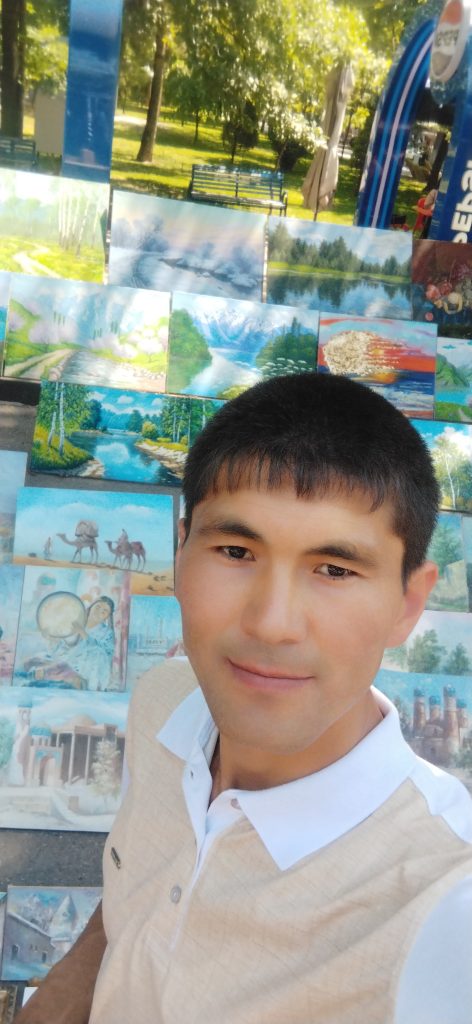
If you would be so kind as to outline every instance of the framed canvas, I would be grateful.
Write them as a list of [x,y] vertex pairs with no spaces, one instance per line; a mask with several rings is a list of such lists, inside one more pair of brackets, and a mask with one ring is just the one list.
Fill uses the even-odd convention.
[[464,547],[464,552],[466,567],[466,571],[469,605],[469,609],[472,613],[472,517],[468,516],[461,516],[461,522],[462,536]]
[[0,565],[11,562],[12,558],[17,492],[24,484],[27,460],[26,452],[11,451],[1,449],[0,454]]
[[12,984],[2,984],[0,986],[0,1024],[13,1024],[16,1012],[18,1008],[19,990],[19,986]]
[[5,271],[0,271],[0,375],[3,371],[4,355],[4,341],[6,329],[6,323],[8,308],[10,281],[10,274]]
[[100,900],[102,890],[97,887],[52,887],[8,886],[4,949],[2,965],[2,978],[6,980],[28,981],[33,978],[37,982],[45,977],[48,972],[69,950],[82,932]]
[[426,556],[438,565],[439,573],[438,581],[429,595],[426,607],[432,610],[459,611],[469,611],[469,606],[465,556],[461,525],[461,516],[455,513],[441,512],[438,517],[438,521]]
[[441,508],[447,511],[472,512],[472,427],[462,423],[450,423],[413,420],[413,424],[424,439],[430,450],[441,494]]
[[11,684],[13,672],[23,585],[24,571],[23,567],[9,564],[0,565],[0,685],[7,685]]
[[472,340],[464,338],[444,337],[439,337],[437,344],[437,356],[435,382],[435,392],[434,415],[435,419],[464,422],[472,422]]
[[440,336],[472,337],[472,245],[427,239],[413,241],[412,277],[412,302],[414,319],[437,323]]
[[133,689],[138,678],[151,668],[160,664],[163,660],[184,655],[180,607],[178,601],[172,597],[151,597],[133,596],[131,601],[126,683],[128,689]]

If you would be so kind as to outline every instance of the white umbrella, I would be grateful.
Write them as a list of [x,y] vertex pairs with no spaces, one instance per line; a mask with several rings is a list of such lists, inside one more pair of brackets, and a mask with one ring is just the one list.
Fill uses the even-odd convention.
[[328,206],[336,188],[338,177],[338,149],[347,102],[355,81],[352,65],[332,68],[327,77],[326,88],[326,106],[322,125],[327,141],[318,148],[302,185],[302,190],[305,206],[313,210],[315,220],[319,210]]

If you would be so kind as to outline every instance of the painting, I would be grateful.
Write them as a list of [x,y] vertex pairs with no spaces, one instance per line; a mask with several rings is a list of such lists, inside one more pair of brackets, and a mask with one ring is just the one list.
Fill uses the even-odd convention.
[[320,371],[343,375],[366,384],[383,396],[408,416],[422,418],[432,418],[433,413],[436,342],[436,328],[432,325],[387,319],[365,319],[357,317],[332,316],[322,313],[320,319],[318,362]]
[[113,194],[109,278],[111,284],[168,291],[179,290],[201,294],[261,300],[264,253],[265,215],[228,210],[217,206],[207,206],[115,190]]
[[24,981],[43,979],[51,968],[67,953],[84,929],[101,898],[101,889],[97,887],[50,887],[8,886],[2,977],[6,980]]
[[1,983],[0,988],[0,1024],[13,1024],[18,1005],[18,997],[19,991],[17,985]]
[[126,646],[129,617],[129,574],[118,570],[98,569],[94,566],[72,569],[34,566],[24,568],[24,579],[13,680],[13,685],[86,689],[92,691],[121,691],[125,685]]
[[[0,892],[0,957],[1,959],[1,954],[3,942],[4,928],[5,923],[6,901],[6,892]],[[0,1002],[0,1013],[1,1011],[1,1000]],[[0,1024],[1,1024],[1,1015],[0,1017]]]
[[5,375],[16,378],[60,380],[82,384],[102,384],[113,387],[126,387],[155,392],[165,391],[170,303],[170,294],[57,279],[47,279],[14,274],[12,278],[6,337]]
[[12,680],[23,585],[24,571],[23,567],[9,564],[0,565],[0,685],[10,685]]
[[103,281],[105,262],[105,237],[109,203],[109,185],[52,175],[1,168],[0,173],[0,260],[2,269],[54,278],[61,277],[92,281]]
[[27,454],[23,452],[4,450],[0,450],[0,565],[11,562],[12,558],[16,507],[16,498],[18,490],[24,484],[27,460]]
[[423,438],[430,450],[436,476],[440,489],[440,507],[447,511],[472,512],[472,427],[465,424],[412,420],[413,424]]
[[151,597],[133,596],[131,600],[126,685],[131,690],[141,675],[164,660],[173,657],[179,657],[185,654],[183,645],[180,606],[174,597]]
[[172,392],[228,399],[263,379],[284,374],[315,370],[319,316],[316,311],[269,305],[261,303],[173,292],[172,302],[167,389]]
[[343,313],[355,316],[411,319],[411,238],[407,233],[286,218],[277,220],[269,218],[268,278],[267,302],[322,310],[326,313]]
[[461,516],[461,522],[462,536],[464,548],[464,552],[466,567],[466,572],[469,603],[469,609],[472,613],[472,517],[466,516]]
[[414,241],[412,267],[412,303],[414,319],[437,323],[440,335],[461,338],[468,337],[472,338],[472,245],[428,239]]
[[444,337],[438,337],[435,388],[434,418],[443,420],[465,422],[472,422],[472,340],[464,338]]
[[469,612],[469,606],[464,547],[461,528],[461,516],[454,513],[442,512],[439,516],[426,556],[437,564],[439,572],[439,577],[435,586],[429,595],[426,606],[430,610],[460,611]]
[[17,512],[14,547],[14,561],[19,564],[73,567],[93,564],[97,568],[114,568],[131,571],[131,592],[165,595],[173,593],[173,502],[169,495],[143,493],[138,496],[132,493],[38,488],[24,488],[18,493]]
[[108,832],[111,827],[121,799],[121,781],[129,694],[125,692],[108,693],[69,689],[23,687],[0,687],[0,733],[2,737],[0,752],[0,827],[10,828]]
[[188,450],[205,423],[223,403],[217,401],[178,397],[62,383],[42,382],[31,455],[30,469],[38,472],[72,476],[121,480],[170,486],[180,486]]
[[10,284],[10,274],[5,271],[0,271],[0,375],[3,371],[4,351],[4,341],[6,329],[6,323],[8,307]]
[[472,792],[472,620],[471,614],[434,611],[425,611],[406,642],[399,647],[387,650],[375,683],[397,706],[404,735],[418,755],[458,776]]

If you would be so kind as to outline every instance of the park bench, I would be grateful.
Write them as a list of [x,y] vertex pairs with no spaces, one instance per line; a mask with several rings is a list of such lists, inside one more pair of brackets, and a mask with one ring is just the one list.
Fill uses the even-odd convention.
[[10,166],[34,169],[37,165],[37,158],[35,142],[31,139],[21,139],[4,136],[0,136],[0,166]]
[[204,165],[193,165],[191,181],[188,188],[188,198],[192,200],[225,205],[262,207],[271,213],[274,209],[286,215],[287,210],[288,194],[283,187],[283,174],[275,171],[257,170],[247,170],[232,167]]

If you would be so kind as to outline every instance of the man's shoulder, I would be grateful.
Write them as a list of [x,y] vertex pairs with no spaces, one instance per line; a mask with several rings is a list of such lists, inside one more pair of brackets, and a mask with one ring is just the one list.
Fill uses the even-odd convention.
[[410,775],[410,779],[423,798],[426,803],[429,815],[444,823],[456,836],[467,843],[472,845],[472,796],[464,784],[455,776],[422,759],[417,756],[415,765]]
[[146,731],[149,727],[154,734],[164,723],[177,706],[198,686],[198,682],[187,658],[179,658],[167,659],[159,665],[152,668],[140,677],[133,692],[130,705],[130,721],[136,722],[140,728]]

